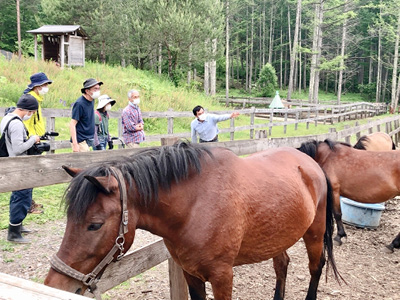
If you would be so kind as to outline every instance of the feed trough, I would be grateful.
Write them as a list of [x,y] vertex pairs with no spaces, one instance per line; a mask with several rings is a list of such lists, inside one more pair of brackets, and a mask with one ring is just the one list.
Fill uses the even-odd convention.
[[344,197],[340,197],[340,201],[342,214],[342,221],[347,224],[352,225],[363,228],[377,228],[379,225],[382,212],[385,208],[384,204],[380,203],[372,204],[360,203]]

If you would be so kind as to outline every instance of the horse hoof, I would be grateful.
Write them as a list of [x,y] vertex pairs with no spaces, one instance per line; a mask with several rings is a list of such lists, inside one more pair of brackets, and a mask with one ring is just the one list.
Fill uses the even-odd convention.
[[333,242],[335,246],[341,246],[342,244],[342,242],[340,238],[334,238]]
[[382,248],[382,252],[386,253],[387,254],[391,254],[395,251],[394,250],[393,248],[389,246],[386,246]]

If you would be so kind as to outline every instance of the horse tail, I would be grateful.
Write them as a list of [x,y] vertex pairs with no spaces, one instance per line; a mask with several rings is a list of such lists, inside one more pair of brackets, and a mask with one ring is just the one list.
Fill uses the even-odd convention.
[[340,274],[337,269],[333,253],[333,238],[334,224],[333,209],[334,201],[333,190],[329,179],[325,174],[327,185],[327,197],[326,220],[326,228],[324,236],[324,250],[327,255],[327,267],[326,271],[328,275],[329,266],[331,267],[334,273],[335,278],[340,285],[341,280],[347,284],[346,282]]
[[364,143],[369,141],[369,138],[365,135],[361,137],[354,146],[353,148],[362,150],[366,150]]

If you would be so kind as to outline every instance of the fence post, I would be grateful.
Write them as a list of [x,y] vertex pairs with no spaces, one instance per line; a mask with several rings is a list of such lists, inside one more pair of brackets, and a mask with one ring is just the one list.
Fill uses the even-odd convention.
[[327,113],[327,108],[325,108],[324,111],[324,117],[323,124],[326,125]]
[[[166,133],[171,134],[173,134],[173,125],[174,121],[173,119],[175,118],[171,117],[168,117],[168,130],[167,128],[168,132]],[[168,112],[172,112],[173,110],[174,109],[170,108],[169,107]]]
[[230,121],[230,140],[232,141],[234,140],[235,128],[235,121],[234,119],[236,118],[231,118]]
[[309,129],[309,122],[310,118],[311,108],[309,107],[307,112],[307,116],[306,129]]
[[[356,139],[359,140],[361,136],[361,132],[357,132],[356,135]],[[357,120],[355,123],[355,127],[359,126],[359,124]]]
[[318,124],[319,110],[316,105],[315,110],[315,126],[316,128]]
[[[176,263],[172,258],[168,259],[169,272],[170,290],[170,300],[188,300],[188,293],[186,281],[184,277],[183,272],[180,266],[176,264]],[[180,138],[174,137],[170,138],[161,138],[161,146],[165,146],[174,144]]]
[[[46,118],[46,131],[49,132],[55,132],[55,117],[50,117]],[[54,141],[54,137],[52,136],[50,136],[50,141]],[[51,150],[50,153],[54,154],[55,152],[55,150]]]
[[[373,129],[374,128],[370,127],[368,129],[368,134],[372,134],[373,133]],[[367,124],[371,123],[371,121],[368,121]]]
[[285,124],[284,125],[284,134],[286,134],[287,130],[287,125],[286,125],[288,117],[288,113],[286,108],[286,110],[284,120]]
[[295,125],[295,130],[299,129],[298,128],[299,116],[299,111],[296,110],[295,117],[296,120]]
[[250,139],[253,139],[254,137],[254,130],[255,114],[255,107],[253,107],[255,106],[251,107],[250,120],[250,125],[252,128],[250,130]]
[[275,108],[271,108],[270,116],[269,129],[269,136],[271,136],[272,132],[273,117],[274,109]]
[[[351,135],[350,137],[349,135],[345,137],[345,142],[349,144],[351,143]],[[344,129],[347,129],[351,127],[349,125],[346,125],[345,124]]]

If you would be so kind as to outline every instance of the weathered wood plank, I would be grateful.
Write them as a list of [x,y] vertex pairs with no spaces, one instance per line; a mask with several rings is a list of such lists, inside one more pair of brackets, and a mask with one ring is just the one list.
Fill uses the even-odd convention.
[[[136,250],[128,253],[119,261],[111,263],[106,269],[98,285],[99,290],[103,293],[127,280],[144,272],[170,258],[170,255],[162,239],[157,241]],[[91,295],[88,291],[85,295]]]
[[22,299],[37,300],[80,300],[89,299],[89,298],[71,293],[53,288],[31,281],[13,276],[4,273],[0,273],[0,300],[18,300]]

